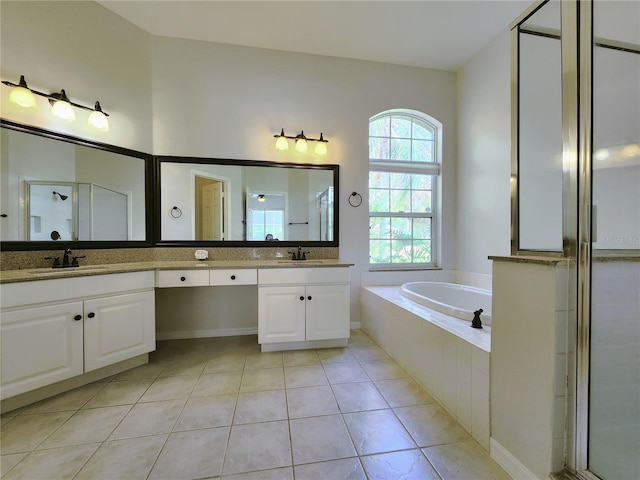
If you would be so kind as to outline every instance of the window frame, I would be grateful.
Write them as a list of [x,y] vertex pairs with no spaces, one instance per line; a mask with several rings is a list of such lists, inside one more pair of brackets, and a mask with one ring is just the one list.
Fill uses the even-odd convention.
[[[381,172],[431,175],[431,212],[372,212],[369,205],[369,231],[368,238],[369,269],[378,271],[423,270],[439,268],[439,262],[441,210],[441,197],[440,193],[442,180],[442,124],[433,117],[418,111],[402,109],[395,109],[382,112],[369,118],[369,124],[382,118],[397,116],[409,117],[414,122],[425,124],[433,130],[432,162],[401,161],[397,160],[369,158],[369,173],[376,171]],[[431,222],[431,262],[385,263],[371,263],[371,219],[376,217],[397,218],[429,218]],[[371,190],[368,178],[367,192],[370,199]],[[369,135],[368,138],[385,138],[378,135]],[[391,132],[388,137],[391,145]]]

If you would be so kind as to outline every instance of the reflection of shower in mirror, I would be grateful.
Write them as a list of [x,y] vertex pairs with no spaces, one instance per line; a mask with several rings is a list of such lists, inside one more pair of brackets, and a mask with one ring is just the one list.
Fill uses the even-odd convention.
[[62,201],[63,201],[67,200],[68,196],[66,195],[60,194],[59,192],[53,191],[53,196],[58,195]]

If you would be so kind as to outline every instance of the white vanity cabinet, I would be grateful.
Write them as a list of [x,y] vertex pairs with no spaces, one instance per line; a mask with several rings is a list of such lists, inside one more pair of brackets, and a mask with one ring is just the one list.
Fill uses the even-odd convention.
[[2,313],[0,317],[0,337],[2,357],[2,399],[26,392],[155,350],[155,301],[153,272],[135,272],[129,273],[57,279],[7,284],[2,285]]
[[[282,269],[260,269],[258,279],[258,342],[265,348],[265,344],[276,344],[292,342],[313,342],[348,338],[350,329],[349,300],[349,268],[284,268]],[[304,344],[296,344],[294,348],[304,348]],[[318,343],[308,343],[308,347],[315,347]]]

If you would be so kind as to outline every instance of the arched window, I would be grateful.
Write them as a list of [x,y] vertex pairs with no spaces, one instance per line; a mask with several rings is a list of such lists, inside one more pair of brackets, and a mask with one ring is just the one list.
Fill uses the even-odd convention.
[[437,215],[437,190],[440,171],[442,124],[428,115],[412,110],[389,110],[369,118],[369,212],[370,222],[369,247],[370,267],[382,269],[401,268],[427,268],[436,266],[436,232],[438,220]]

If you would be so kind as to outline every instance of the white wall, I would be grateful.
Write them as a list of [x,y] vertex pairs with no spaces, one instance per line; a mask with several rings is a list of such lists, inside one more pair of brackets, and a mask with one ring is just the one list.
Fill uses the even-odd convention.
[[510,31],[504,31],[468,62],[458,73],[458,126],[459,148],[457,187],[458,194],[456,244],[457,261],[456,270],[464,272],[471,272],[489,275],[492,270],[491,262],[487,259],[487,255],[509,255],[510,250]]
[[88,111],[76,109],[77,120],[73,123],[68,123],[53,116],[47,100],[37,96],[38,107],[36,111],[29,111],[8,102],[10,87],[2,85],[0,89],[0,114],[4,119],[105,143],[147,152],[151,152],[151,38],[147,33],[94,2],[9,1],[0,3],[2,79],[18,83],[20,75],[24,75],[29,87],[48,94],[65,90],[71,101],[90,107],[99,100],[104,111],[110,115],[110,131],[105,133],[96,131],[87,125]]
[[[456,73],[385,64],[160,37],[153,37],[153,78],[154,154],[298,162],[324,162],[340,165],[340,260],[356,264],[351,270],[352,288],[352,322],[359,319],[360,274],[368,271],[368,217],[367,204],[368,160],[368,120],[374,114],[392,108],[409,108],[425,112],[442,122],[444,129],[443,148],[444,214],[442,267],[452,269],[455,263],[456,169]],[[274,136],[282,128],[290,135],[303,130],[307,136],[318,137],[321,131],[329,142],[327,159],[316,157],[314,153],[300,154],[293,149],[283,152],[274,150]],[[365,200],[359,208],[350,207],[347,201],[352,190],[361,193]]]

